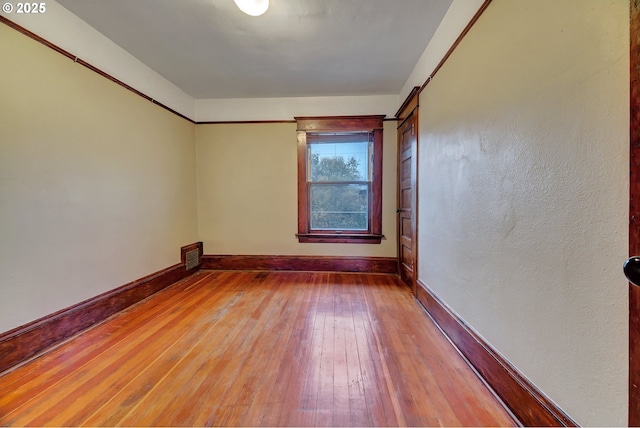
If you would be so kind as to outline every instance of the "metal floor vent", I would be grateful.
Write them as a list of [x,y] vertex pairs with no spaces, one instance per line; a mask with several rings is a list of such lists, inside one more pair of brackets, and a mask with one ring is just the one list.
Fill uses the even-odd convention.
[[186,252],[185,259],[186,257],[186,269],[187,271],[199,266],[201,264],[200,261],[200,252],[198,248],[194,249]]

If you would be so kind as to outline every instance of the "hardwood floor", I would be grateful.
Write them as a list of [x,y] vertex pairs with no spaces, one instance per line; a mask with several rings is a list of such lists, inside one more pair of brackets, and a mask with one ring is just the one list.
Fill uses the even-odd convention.
[[517,425],[410,296],[409,290],[393,275],[300,272],[200,271],[130,308],[29,363],[0,376],[0,425],[7,426],[206,426],[512,426]]

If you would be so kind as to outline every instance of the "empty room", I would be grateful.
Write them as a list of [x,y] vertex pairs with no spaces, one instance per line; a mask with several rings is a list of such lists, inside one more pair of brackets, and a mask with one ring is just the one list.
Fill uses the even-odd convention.
[[640,77],[640,3],[635,0],[53,0],[26,3],[4,0],[0,14],[0,426],[640,426],[640,285],[640,189],[640,115],[637,102]]

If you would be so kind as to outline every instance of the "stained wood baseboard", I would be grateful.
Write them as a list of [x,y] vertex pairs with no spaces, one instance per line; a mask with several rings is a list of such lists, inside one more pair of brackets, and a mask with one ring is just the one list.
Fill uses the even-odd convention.
[[49,348],[100,322],[197,271],[197,269],[186,271],[184,263],[179,263],[74,305],[43,317],[32,322],[0,334],[0,373],[34,357]]
[[202,268],[216,270],[268,270],[279,271],[283,270],[298,271],[323,271],[346,272],[389,273],[397,273],[397,259],[384,257],[350,257],[328,256],[282,256],[260,255],[203,255],[202,260]]
[[418,279],[417,299],[444,333],[459,350],[517,418],[525,426],[579,426],[572,419],[540,391],[517,370],[478,335],[422,282]]

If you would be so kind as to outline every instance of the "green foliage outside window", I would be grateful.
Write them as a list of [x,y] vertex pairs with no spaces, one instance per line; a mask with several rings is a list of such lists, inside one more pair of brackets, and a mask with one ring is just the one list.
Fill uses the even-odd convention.
[[354,157],[346,158],[342,156],[321,156],[315,152],[310,155],[311,178],[310,193],[311,215],[311,229],[340,230],[368,230],[368,224],[369,184],[360,172],[358,160]]

